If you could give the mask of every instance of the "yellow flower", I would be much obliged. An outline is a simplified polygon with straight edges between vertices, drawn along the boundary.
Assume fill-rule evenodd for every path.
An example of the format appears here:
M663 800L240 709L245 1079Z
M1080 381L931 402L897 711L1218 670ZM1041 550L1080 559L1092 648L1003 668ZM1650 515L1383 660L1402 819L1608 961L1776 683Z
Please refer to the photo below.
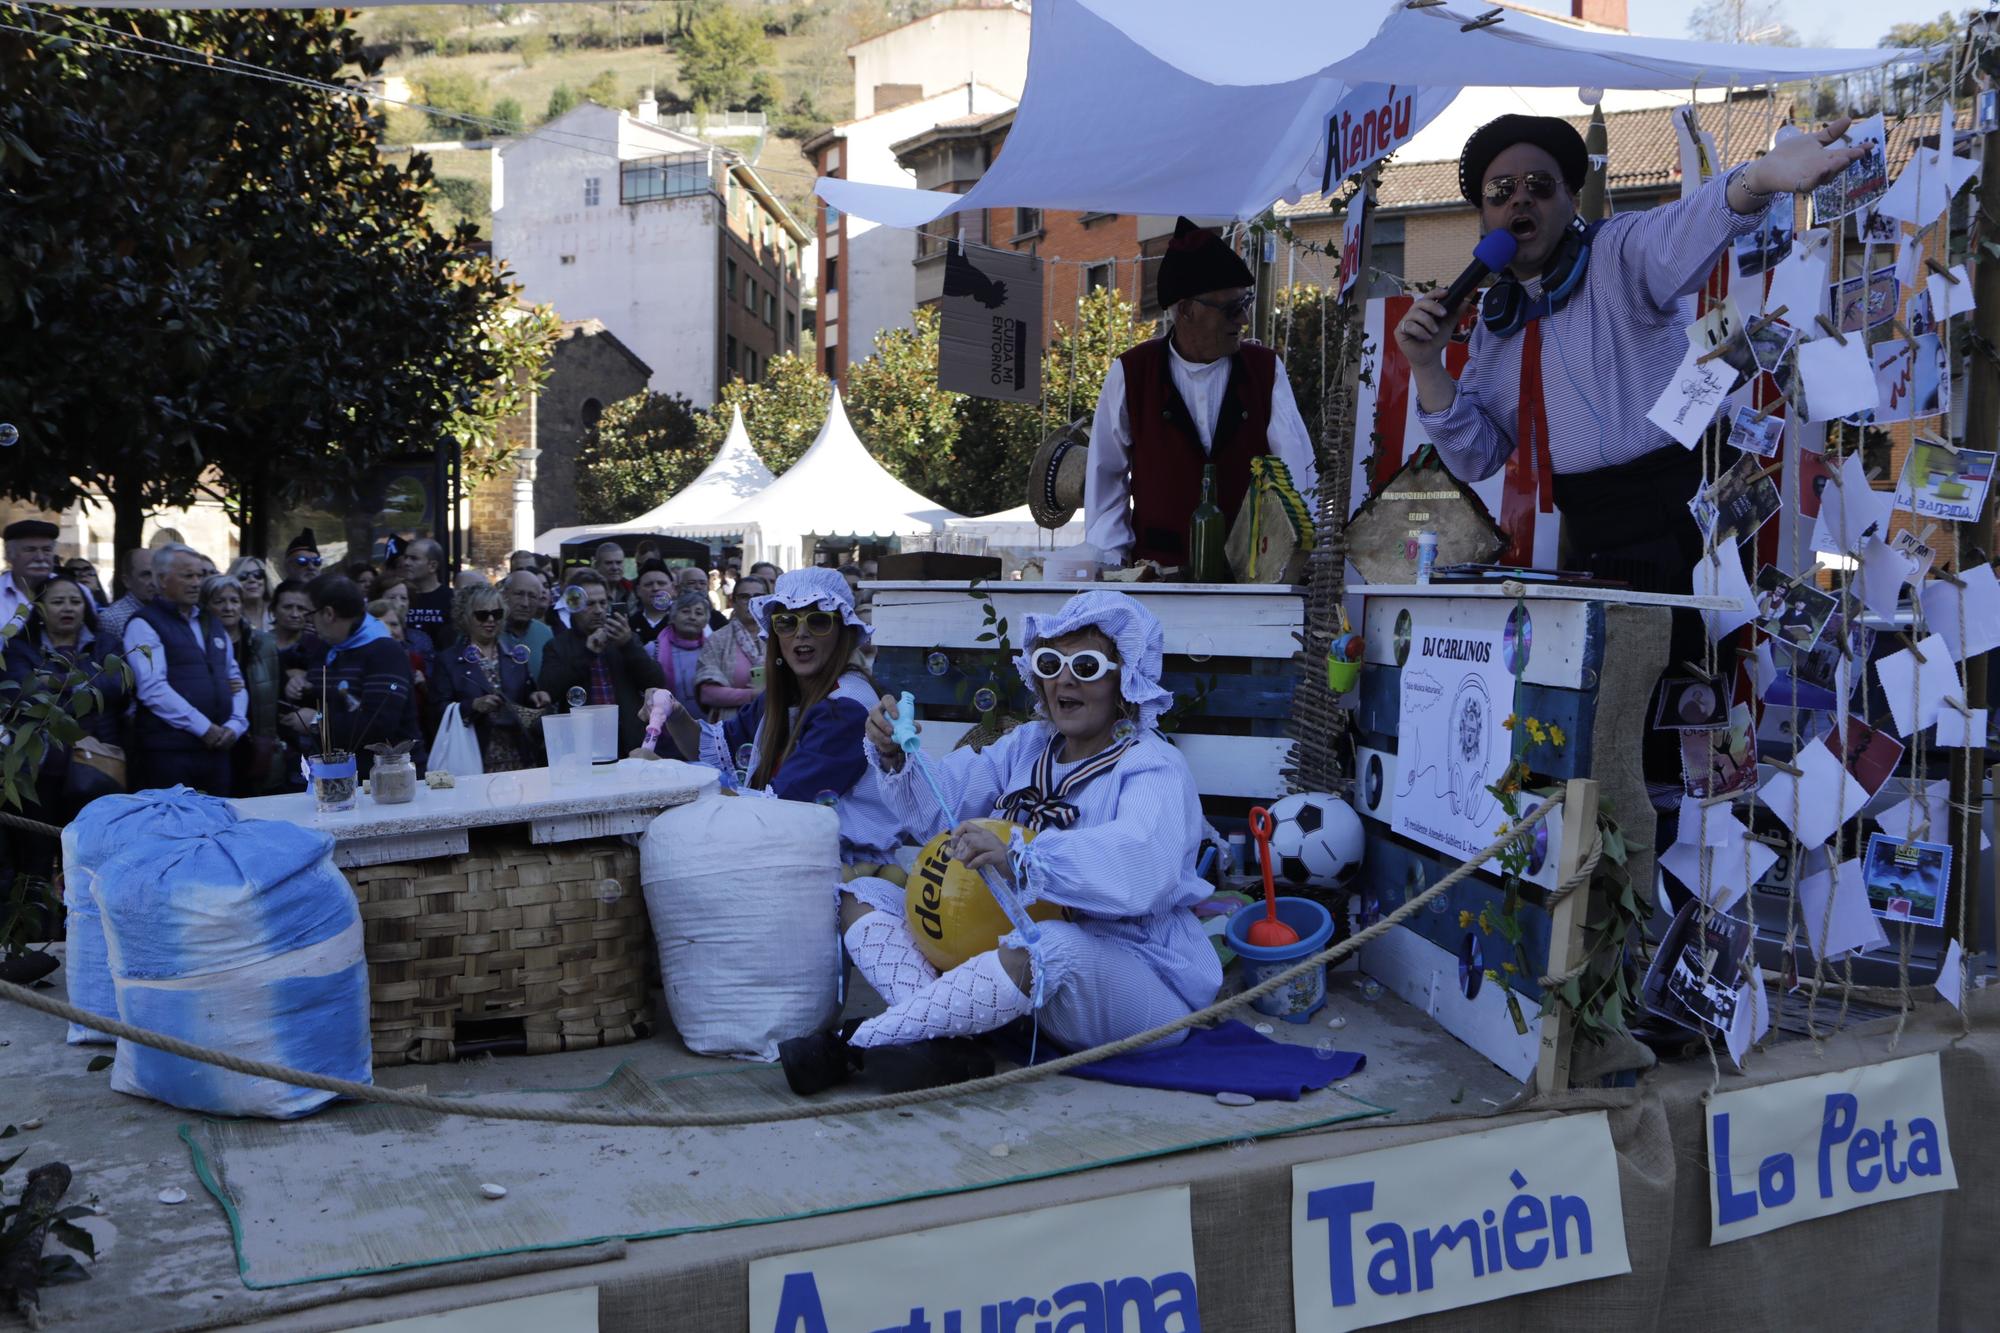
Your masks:
M1517 720L1517 715L1510 713L1502 722L1503 729L1512 730Z
M1526 720L1526 729L1532 740L1539 744L1545 741L1546 734L1542 725L1538 719L1531 717Z
M1459 929L1467 929L1471 924L1473 919L1472 914L1469 910L1461 910L1458 917Z
M1550 741L1557 748L1562 748L1566 741L1566 735L1559 726L1551 724L1548 730Z
M1491 933L1491 925L1489 916L1486 909L1482 909L1478 916L1477 921L1479 927L1482 933Z
M1502 970L1509 974L1513 974L1517 972L1517 968L1514 963L1502 961Z
M1498 982L1501 978L1499 973L1493 969L1489 968L1484 970L1484 975L1487 980Z

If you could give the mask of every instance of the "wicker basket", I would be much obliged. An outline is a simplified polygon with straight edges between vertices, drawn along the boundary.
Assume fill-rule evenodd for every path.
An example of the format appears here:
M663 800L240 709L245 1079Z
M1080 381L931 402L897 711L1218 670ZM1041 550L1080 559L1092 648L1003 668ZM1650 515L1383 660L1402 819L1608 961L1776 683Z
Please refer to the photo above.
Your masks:
M473 833L467 855L345 870L359 900L370 979L372 1052L376 1066L451 1061L466 1042L495 1043L538 1054L622 1043L639 1037L648 1019L644 975L650 944L635 847L609 838L533 846L520 829Z

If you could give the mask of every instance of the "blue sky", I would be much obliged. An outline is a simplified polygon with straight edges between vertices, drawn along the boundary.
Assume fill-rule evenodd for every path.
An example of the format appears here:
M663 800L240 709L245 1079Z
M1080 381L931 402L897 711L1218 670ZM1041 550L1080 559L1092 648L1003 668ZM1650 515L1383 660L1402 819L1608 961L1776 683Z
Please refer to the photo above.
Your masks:
M1880 0L1785 0L1779 18L1797 30L1806 44L1842 47L1873 47L1894 22L1931 18L1948 10L1956 12L1964 7L1964 0L1954 4L1939 0L1917 0L1913 3L1885 4ZM1627 0L1631 30L1645 36L1688 38L1688 19L1698 0ZM1531 7L1567 14L1570 8L1568 0L1521 0Z

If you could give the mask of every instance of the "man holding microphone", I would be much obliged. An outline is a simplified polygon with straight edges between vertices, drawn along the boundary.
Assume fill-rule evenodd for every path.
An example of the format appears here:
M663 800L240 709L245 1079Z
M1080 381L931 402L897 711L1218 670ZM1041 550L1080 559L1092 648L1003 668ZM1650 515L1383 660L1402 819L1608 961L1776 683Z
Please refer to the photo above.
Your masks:
M1701 458L1648 420L1647 414L1686 354L1695 295L1730 240L1757 228L1772 203L1831 180L1864 150L1834 146L1850 123L1845 117L1816 134L1799 134L1671 204L1586 225L1577 215L1575 198L1589 167L1583 139L1566 120L1506 114L1477 130L1460 156L1459 188L1481 213L1482 253L1505 267L1481 303L1464 370L1454 383L1441 358L1456 312L1436 296L1418 300L1394 330L1418 395L1418 415L1445 466L1462 481L1480 481L1500 470L1517 447L1529 448L1528 465L1552 491L1566 524L1565 564L1651 592L1689 593L1704 543L1687 506L1702 480ZM1446 296L1469 289L1488 266L1477 263Z

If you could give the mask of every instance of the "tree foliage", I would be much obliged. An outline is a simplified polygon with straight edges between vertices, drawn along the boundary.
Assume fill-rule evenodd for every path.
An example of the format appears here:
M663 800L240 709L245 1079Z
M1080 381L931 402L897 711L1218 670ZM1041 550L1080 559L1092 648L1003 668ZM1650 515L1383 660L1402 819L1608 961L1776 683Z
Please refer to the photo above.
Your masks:
M832 383L810 359L789 353L771 358L762 379L754 384L736 378L725 385L715 406L702 413L696 428L711 459L727 433L733 408L740 407L753 447L773 474L780 474L803 455L825 422Z
M189 503L206 478L265 504L329 488L352 491L385 458L488 437L545 358L535 322L521 339L499 325L514 290L487 260L469 255L470 230L442 235L425 218L435 191L429 159L419 154L403 169L380 157L381 124L364 101L138 58L105 34L138 34L333 83L357 65L371 73L357 37L333 11L187 12L97 10L78 18L43 11L16 16L38 34L0 33L0 347L0 402L8 402L22 441L0 473L0 491L60 509L92 493L111 499L118 546L137 546L145 510Z
M416 81L419 92L419 100L425 104L425 115L435 133L457 139L485 138L487 128L478 123L489 115L489 93L486 83L463 70L440 64L427 67L420 72Z
M704 443L698 435L696 411L687 396L646 391L608 406L599 419L595 439L588 443L577 461L579 520L587 524L625 521L661 503L692 481L715 456L716 447Z
M551 92L545 110L544 121L552 121L575 107L580 102L576 91L566 83L559 83Z
M760 71L773 62L772 48L760 22L746 13L730 7L715 7L696 16L680 47L680 72L690 100L717 110L744 108L748 102ZM775 101L781 94L772 83L763 90L769 100Z
M614 70L606 69L599 72L582 90L582 98L602 106L615 108L622 105L621 85Z

